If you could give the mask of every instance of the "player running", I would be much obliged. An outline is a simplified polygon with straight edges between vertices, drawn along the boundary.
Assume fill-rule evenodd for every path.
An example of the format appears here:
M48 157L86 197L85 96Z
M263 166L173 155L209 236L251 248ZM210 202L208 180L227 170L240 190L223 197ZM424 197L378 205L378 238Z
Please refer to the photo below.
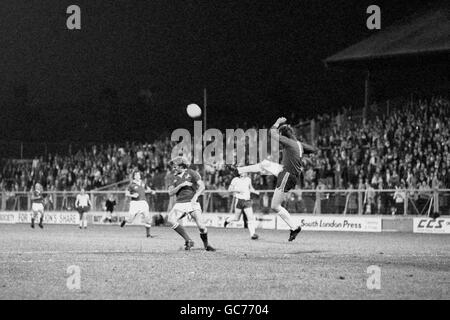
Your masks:
M44 210L44 203L43 188L41 184L40 183L36 183L34 188L33 193L31 196L32 207L31 228L35 229L35 221L38 220L39 222L39 226L42 230L43 226Z
M197 172L189 168L189 163L186 158L180 156L171 160L169 164L172 166L175 173L174 179L168 190L170 196L176 195L176 202L175 204L169 213L168 220L172 227L185 241L185 250L190 250L194 245L194 243L187 233L183 226L178 222L188 214L196 223L200 232L200 237L204 244L204 248L208 251L216 251L213 247L209 245L208 240L207 229L202 218L202 211L199 203L198 202L198 198L205 189L205 185L200 176Z
M147 187L141 179L141 173L138 171L134 171L132 174L132 181L128 189L125 194L128 197L130 197L129 216L123 220L120 226L124 227L126 223L133 223L137 216L142 216L144 224L146 231L146 238L152 238L150 231L152 218L150 212L148 203L146 199L146 192L155 192L148 187Z
M246 215L248 223L247 223L249 232L252 240L258 239L259 237L255 232L255 225L256 223L252 208L251 193L258 194L260 193L254 189L252 185L251 178L245 173L243 173L238 177L233 178L229 187L229 191L234 192L234 195L237 200L235 207L235 214L233 218L229 217L225 220L224 227L227 227L228 224L233 221L239 221L241 216L242 212Z
M78 194L76 198L75 205L76 208L79 213L80 218L79 227L80 229L84 228L85 230L87 227L87 214L86 214L92 206L89 195L85 193L85 189L81 187L80 194Z
M239 174L246 172L261 172L265 171L269 172L277 177L277 182L271 204L271 208L286 222L290 229L289 241L293 241L301 231L301 227L297 225L292 221L291 216L287 210L281 205L287 194L291 189L295 188L297 180L303 167L303 163L302 159L304 154L309 153L314 153L318 150L311 145L298 141L293 128L289 125L285 124L287 118L280 117L271 128L276 130L271 130L273 138L279 141L283 149L282 165L271 161L265 160L258 164L237 168Z

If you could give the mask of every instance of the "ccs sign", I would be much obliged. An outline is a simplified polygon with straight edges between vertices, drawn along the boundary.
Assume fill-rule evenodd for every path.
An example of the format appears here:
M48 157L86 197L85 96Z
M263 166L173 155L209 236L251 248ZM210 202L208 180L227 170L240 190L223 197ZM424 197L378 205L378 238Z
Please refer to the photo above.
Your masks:
M446 234L450 234L450 218L440 218L435 220L426 218L413 218L413 232L418 233L427 233Z

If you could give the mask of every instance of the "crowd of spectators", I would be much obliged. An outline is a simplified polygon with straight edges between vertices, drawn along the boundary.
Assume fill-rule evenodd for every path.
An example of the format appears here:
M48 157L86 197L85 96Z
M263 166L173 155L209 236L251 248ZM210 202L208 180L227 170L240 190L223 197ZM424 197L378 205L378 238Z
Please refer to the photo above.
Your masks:
M306 170L304 180L304 188L310 188L317 184L319 180L323 181L328 189L358 188L369 185L376 189L393 189L397 187L417 189L422 186L426 186L434 188L450 188L450 131L447 125L450 121L450 105L449 100L438 97L428 100L420 100L415 103L408 103L399 108L394 109L382 116L378 116L364 123L350 122L340 126L334 125L328 133L320 134L317 140L317 145L321 151L312 157L313 165Z
M450 102L443 98L435 97L428 100L420 100L414 103L409 102L381 116L371 117L370 112L365 123L346 119L345 114L335 118L323 116L330 124L326 130L318 133L316 143L320 151L311 157L298 183L299 188L306 189L354 189L382 189L409 188L413 189L426 188L450 188L450 130L447 125L450 121ZM41 183L47 191L76 191L83 187L90 190L113 184L127 179L131 170L137 167L142 171L148 184L156 189L166 189L170 180L170 173L168 168L173 142L167 139L150 143L127 143L123 145L95 145L66 155L53 154L37 157L31 161L5 160L0 171L0 191L17 192L27 192L37 182ZM207 167L205 180L208 189L226 190L233 177L225 166L215 167ZM253 175L253 184L256 189L273 189L276 180L269 176Z
M41 183L46 191L77 191L83 187L87 190L98 189L127 179L129 174L133 169L138 168L143 172L149 184L157 184L162 185L167 168L167 163L170 158L171 145L169 140L164 141L157 141L151 144L135 143L127 143L123 146L113 145L95 145L68 155L50 154L36 158L31 161L23 161L10 159L5 162L0 173L0 190L4 190L20 192L29 191L36 182Z

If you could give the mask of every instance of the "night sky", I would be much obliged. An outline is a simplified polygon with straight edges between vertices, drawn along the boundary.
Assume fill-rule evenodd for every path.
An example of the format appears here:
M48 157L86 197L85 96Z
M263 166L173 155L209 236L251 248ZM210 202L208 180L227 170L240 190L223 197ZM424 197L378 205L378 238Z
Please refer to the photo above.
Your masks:
M363 100L363 78L361 74L326 69L321 60L369 36L374 32L366 29L366 8L372 4L380 5L382 12L382 27L417 10L425 1L300 0L292 1L156 1L56 0L50 1L2 0L0 6L0 107L3 126L3 139L101 139L110 140L119 139L132 124L120 122L137 120L136 129L127 138L135 139L145 132L160 132L161 128L170 129L191 124L184 111L187 104L193 102L202 105L202 87L208 88L208 127L228 128L246 124L270 123L281 114L290 117L293 112L296 119L335 109L345 105L360 105ZM81 7L82 30L69 31L66 27L66 7L74 3ZM140 89L148 88L152 93L151 102L143 103L138 97ZM36 125L33 130L22 128L26 121L38 121L46 126ZM109 127L110 131L91 130L96 124L101 128ZM78 137L79 128L84 128L84 135ZM144 135L150 139L154 133ZM82 116L77 113L91 114Z

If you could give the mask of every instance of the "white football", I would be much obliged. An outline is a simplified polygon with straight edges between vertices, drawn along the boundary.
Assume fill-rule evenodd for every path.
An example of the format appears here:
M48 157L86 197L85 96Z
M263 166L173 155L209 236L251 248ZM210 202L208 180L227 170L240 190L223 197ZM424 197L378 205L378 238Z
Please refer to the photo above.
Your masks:
M187 107L187 114L192 118L196 118L200 116L201 114L201 108L196 104L189 104Z

